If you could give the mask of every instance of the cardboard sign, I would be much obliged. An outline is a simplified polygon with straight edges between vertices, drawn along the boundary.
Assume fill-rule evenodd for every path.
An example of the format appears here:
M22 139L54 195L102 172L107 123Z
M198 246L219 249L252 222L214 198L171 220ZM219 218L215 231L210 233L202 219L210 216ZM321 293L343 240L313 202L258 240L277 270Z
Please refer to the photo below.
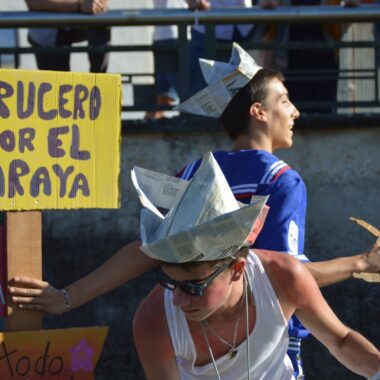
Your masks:
M25 210L89 208L119 208L120 137L121 125L120 119L121 81L119 75L0 69L0 210L6 211Z
M6 237L5 227L0 225L0 317L2 317L6 315L6 304L5 300L6 280L6 256L5 235Z
M91 328L77 328L57 330L45 330L26 332L0 333L0 379L28 380L55 380L59 379L66 380L94 380L93 372L99 357L108 331L108 327L95 327Z

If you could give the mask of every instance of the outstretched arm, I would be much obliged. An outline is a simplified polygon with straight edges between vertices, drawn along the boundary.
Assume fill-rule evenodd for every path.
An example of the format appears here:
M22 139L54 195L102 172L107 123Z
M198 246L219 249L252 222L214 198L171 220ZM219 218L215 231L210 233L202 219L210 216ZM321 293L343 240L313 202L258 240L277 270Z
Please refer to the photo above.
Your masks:
M285 300L285 305L294 304L296 308L295 312L297 316L304 325L332 354L338 360L346 367L352 371L367 378L373 376L380 368L380 352L368 340L358 333L345 326L337 317L331 309L323 297L316 283L308 271L298 265L295 265L299 267L291 270L282 280L279 286L285 286L286 290L282 295ZM286 276L288 284L286 286Z
M303 182L296 172L289 170L282 174L273 186L268 203L270 210L265 225L254 245L255 248L274 250L288 253L302 261L310 271L320 287L330 285L351 278L355 272L368 272L373 273L380 272L380 240L379 238L369 252L357 255L342 257L326 261L304 262L307 258L301 254L303 247L305 223L306 201L306 190Z
M351 278L355 272L360 272L375 273L380 272L380 238L378 238L376 242L370 251L370 252L352 256L345 257L319 262L309 262L304 264L309 270L315 279L318 285L321 287L337 283L344 280Z
M66 12L76 12L92 14L96 14L101 13L107 11L108 7L108 0L25 0L29 10L34 11Z
M140 275L153 268L153 262L139 249L141 241L136 241L125 246L118 251L109 259L94 271L66 287L69 298L70 306L70 310L82 305L97 297L106 293L120 286L131 279ZM66 301L62 292L46 282L34 279L22 277L18 277L11 280L8 290L11 297L11 301L20 308L41 311L52 314L63 314L66 310Z

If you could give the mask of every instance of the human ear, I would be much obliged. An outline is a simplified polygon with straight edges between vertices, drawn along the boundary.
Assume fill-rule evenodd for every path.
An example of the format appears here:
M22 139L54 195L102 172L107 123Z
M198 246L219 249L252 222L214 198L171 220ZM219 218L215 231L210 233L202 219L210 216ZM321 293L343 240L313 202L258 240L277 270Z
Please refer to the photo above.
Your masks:
M240 279L240 278L244 273L245 266L246 264L246 260L243 258L241 258L237 260L231 265L232 275L232 281L236 281Z
M264 108L262 104L258 102L256 102L252 104L250 108L250 113L251 117L252 117L258 121L262 122L266 121L266 113Z

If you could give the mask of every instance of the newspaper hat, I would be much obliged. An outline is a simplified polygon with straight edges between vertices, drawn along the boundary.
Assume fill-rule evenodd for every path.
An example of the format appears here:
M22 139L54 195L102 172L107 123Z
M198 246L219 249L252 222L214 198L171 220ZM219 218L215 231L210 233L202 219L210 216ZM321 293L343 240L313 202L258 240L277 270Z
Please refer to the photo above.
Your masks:
M248 83L261 68L248 53L244 50L234 41L232 49L231 57L228 63L199 59L199 61L204 78L208 86L191 97L177 107L178 111L212 117L219 118L237 92Z
M141 212L140 227L142 243L141 249L152 258L167 262L176 263L195 261L216 260L233 256L240 248L251 245L255 240L264 222L268 209L265 205L268 197L253 197L250 205L244 205L237 202L219 166L210 152L204 156L201 165L191 181L187 181L135 167L132 172L132 180L144 207ZM165 216L159 211L158 207L164 207L170 209Z

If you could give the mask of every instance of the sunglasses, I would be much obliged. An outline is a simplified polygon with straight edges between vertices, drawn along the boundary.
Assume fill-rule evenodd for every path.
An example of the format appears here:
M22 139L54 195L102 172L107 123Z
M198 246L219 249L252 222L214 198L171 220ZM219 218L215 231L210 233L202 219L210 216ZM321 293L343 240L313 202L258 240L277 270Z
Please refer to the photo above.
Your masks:
M185 281L175 281L169 277L159 269L156 271L154 273L155 278L158 283L165 288L174 291L178 287L183 292L189 295L198 297L202 296L204 291L217 276L230 266L231 260L220 267L204 279L199 280Z

